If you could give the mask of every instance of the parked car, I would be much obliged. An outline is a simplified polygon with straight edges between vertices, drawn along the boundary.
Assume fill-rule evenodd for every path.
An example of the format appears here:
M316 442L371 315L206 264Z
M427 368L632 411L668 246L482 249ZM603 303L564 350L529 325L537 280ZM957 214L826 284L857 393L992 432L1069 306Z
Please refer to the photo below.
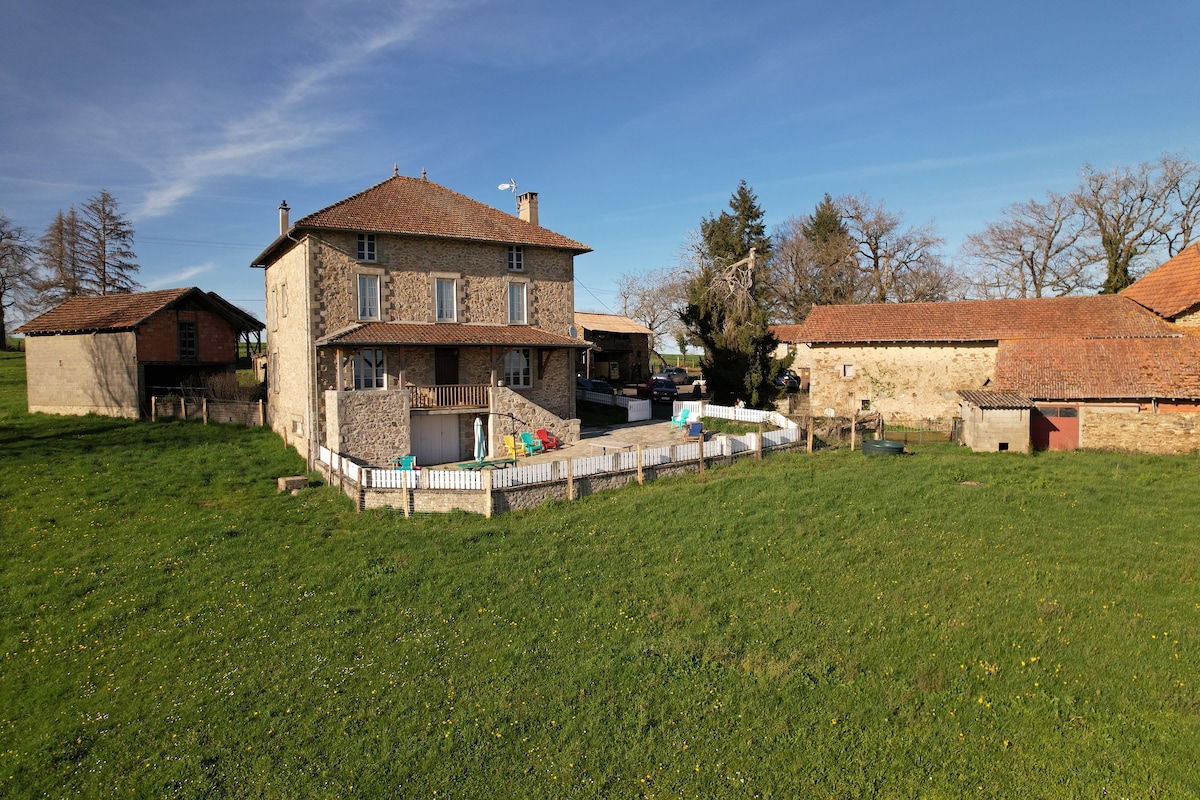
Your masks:
M652 377L643 385L638 385L638 397L648 397L653 400L668 400L673 401L678 398L678 390L673 381L664 378Z
M605 394L616 395L616 390L605 378L585 378L581 376L577 378L577 388L582 390L595 392Z
M796 378L786 373L778 376L775 380L775 385L782 388L788 393L794 393L799 392L800 384Z
M688 374L685 369L678 367L666 367L653 374L652 378L660 378L669 380L676 385L690 385L693 379Z

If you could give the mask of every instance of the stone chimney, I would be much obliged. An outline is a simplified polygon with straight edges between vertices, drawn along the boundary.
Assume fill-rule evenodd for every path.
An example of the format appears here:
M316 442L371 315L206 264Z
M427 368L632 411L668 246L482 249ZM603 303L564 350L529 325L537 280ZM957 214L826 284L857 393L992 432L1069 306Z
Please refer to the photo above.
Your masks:
M522 220L529 222L535 226L539 224L538 219L538 196L536 192L528 192L521 194L518 198L518 217Z
M289 213L290 209L285 201L282 201L279 207L279 227L280 225L279 235L282 236L286 235L289 229Z

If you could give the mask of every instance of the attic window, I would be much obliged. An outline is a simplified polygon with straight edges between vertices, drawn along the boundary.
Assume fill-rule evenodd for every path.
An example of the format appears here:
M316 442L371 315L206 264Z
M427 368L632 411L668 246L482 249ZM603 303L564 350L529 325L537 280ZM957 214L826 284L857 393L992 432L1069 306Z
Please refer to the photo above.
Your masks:
M376 261L376 241L375 234L358 234L357 243L357 260L372 262Z
M521 246L511 245L508 248L508 258L507 262L508 270L513 271L523 271L523 249Z

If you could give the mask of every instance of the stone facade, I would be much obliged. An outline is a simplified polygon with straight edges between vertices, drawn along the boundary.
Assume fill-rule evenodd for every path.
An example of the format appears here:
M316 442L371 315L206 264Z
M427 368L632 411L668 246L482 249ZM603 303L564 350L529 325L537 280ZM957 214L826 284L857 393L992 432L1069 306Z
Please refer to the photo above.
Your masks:
M1158 413L1139 412L1129 409L1123 413L1109 409L1094 409L1085 405L1080 407L1080 448L1145 453L1160 455L1180 455L1200 452L1200 412Z
M973 345L925 344L919 345L818 345L801 349L811 369L811 409L815 415L827 414L826 409L832 409L835 416L846 417L863 410L877 410L892 424L913 423L929 419L948 419L957 415L959 403L957 389L983 388L994 375L997 349L995 342Z
M474 417L488 414L492 454L503 454L501 413L528 422L520 431L545 427L569 442L576 437L574 350L530 348L532 386L501 388L506 350L493 345L381 345L384 365L384 387L354 391L353 362L360 350L352 346L319 346L318 342L362 323L509 325L509 288L517 284L525 296L525 324L566 337L573 324L573 251L523 244L521 270L510 270L508 244L383 233L375 234L375 260L358 260L358 233L324 229L293 238L297 241L266 265L264 276L267 300L269 424L312 462L320 445L365 463L380 464L412 451L410 387L436 385L438 350L449 352L457 363L457 385L491 387L491 407L463 410L458 424L463 453L471 452ZM437 279L453 281L454 321L438 323L436 297ZM360 275L378 282L377 313L360 317Z

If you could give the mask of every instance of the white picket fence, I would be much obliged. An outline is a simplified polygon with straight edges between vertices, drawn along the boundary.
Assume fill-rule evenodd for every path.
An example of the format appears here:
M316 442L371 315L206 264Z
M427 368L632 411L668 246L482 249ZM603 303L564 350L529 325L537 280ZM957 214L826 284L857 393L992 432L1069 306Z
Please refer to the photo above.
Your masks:
M673 416L678 416L682 410L687 409L691 418L696 419L702 416L756 424L760 423L767 424L783 429L799 429L797 423L776 411L771 411L716 405L701 401L676 401L673 406Z
M484 487L483 471L422 469L416 470L381 469L366 467L321 447L318 458L336 473L341 474L365 488L396 489L424 489L466 491L482 491ZM638 466L639 450L627 450L603 455L544 462L490 471L492 489L498 489L534 485L601 474L634 471ZM697 461L700 456L700 441L642 449L640 453L642 468ZM705 459L739 455L757 450L759 433L751 433L739 436L722 435L703 442ZM793 426L764 432L761 447L765 450L797 442L800 436L799 427ZM714 406L705 406L705 413L711 417Z
M611 394L594 392L581 389L577 389L576 394L577 398L588 402L605 405L611 405L621 407L627 410L629 422L645 421L652 418L652 408L650 400Z

